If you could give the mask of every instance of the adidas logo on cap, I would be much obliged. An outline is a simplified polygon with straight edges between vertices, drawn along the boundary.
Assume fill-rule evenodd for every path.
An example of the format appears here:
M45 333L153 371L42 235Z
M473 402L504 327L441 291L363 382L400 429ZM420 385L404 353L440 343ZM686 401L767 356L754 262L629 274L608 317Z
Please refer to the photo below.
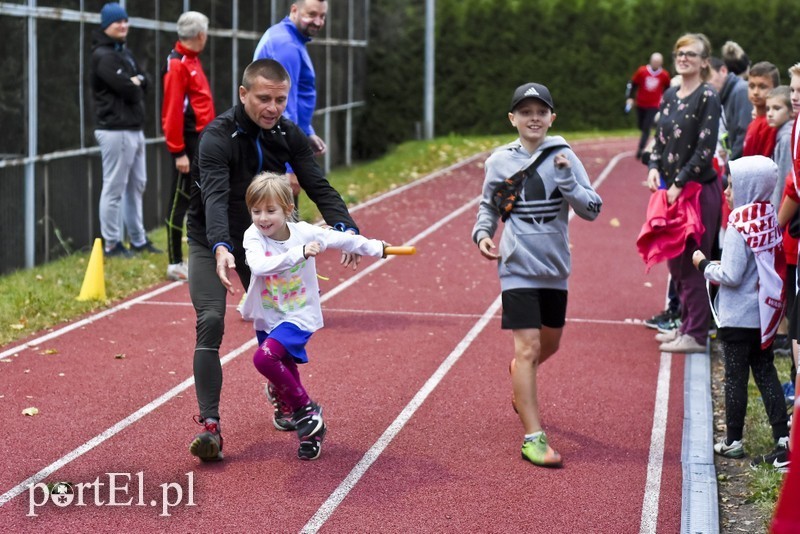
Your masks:
M514 93L511 102L510 111L513 111L516 106L523 100L527 98L534 98L539 100L552 110L554 110L554 104L550 92L546 86L536 83L528 83L518 87Z

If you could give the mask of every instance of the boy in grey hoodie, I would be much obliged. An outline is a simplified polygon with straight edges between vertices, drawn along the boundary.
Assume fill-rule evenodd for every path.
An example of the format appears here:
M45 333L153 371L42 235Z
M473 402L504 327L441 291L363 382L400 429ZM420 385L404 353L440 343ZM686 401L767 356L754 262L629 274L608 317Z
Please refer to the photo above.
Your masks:
M517 88L513 95L508 118L519 134L519 139L495 150L486 162L483 196L471 237L487 260L497 261L502 293L502 328L514 331L515 357L511 364L514 406L524 427L525 436L522 447L522 457L536 465L552 467L561 466L561 456L549 446L540 422L537 395L536 374L538 367L558 349L566 314L567 294L567 279L570 273L570 255L568 233L569 208L585 220L594 220L599 214L602 203L600 196L594 191L582 164L563 138L546 136L556 116L549 89L539 83L528 83ZM498 255L493 239L499 219L505 221Z
M761 394L777 446L772 453L757 457L750 463L754 467L764 464L783 472L788 470L789 460L787 415L781 386L773 361L772 343L784 311L784 288L782 280L785 268L781 229L778 225L774 207L769 200L778 178L778 169L773 161L763 156L750 156L729 162L729 179L725 195L732 212L729 218L720 262L709 262L701 251L695 251L691 260L707 280L720 285L715 304L719 338L722 343L725 367L726 436L714 445L714 453L731 458L744 457L742 436L748 400L747 387L750 368Z

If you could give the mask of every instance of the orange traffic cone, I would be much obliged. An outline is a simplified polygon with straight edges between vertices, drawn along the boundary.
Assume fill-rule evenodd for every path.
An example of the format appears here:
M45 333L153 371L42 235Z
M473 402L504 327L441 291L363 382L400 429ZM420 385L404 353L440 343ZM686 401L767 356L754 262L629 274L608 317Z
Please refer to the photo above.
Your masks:
M91 300L106 300L105 284L104 277L104 252L101 238L96 238L93 247L80 293L76 300L82 301Z

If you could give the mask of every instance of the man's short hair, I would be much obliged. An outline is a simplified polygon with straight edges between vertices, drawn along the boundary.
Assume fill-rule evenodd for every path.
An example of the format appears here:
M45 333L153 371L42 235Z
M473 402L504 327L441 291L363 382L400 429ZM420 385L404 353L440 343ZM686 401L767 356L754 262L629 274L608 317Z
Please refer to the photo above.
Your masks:
M763 61L755 64L750 68L749 77L762 77L771 78L773 83L773 87L778 87L780 84L780 73L777 67L773 64L767 61Z
M241 84L245 89L249 90L252 86L256 78L261 77L271 81L280 82L284 81L291 84L290 76L284 67L278 62L272 59L259 59L249 64L244 71Z
M713 56L709 58L709 63L711 67L715 72L719 72L722 67L726 65L724 61L720 58L715 56Z
M187 11L180 16L177 22L177 32L179 40L188 40L196 37L201 33L207 33L209 24L209 21L208 17L201 13L196 11Z

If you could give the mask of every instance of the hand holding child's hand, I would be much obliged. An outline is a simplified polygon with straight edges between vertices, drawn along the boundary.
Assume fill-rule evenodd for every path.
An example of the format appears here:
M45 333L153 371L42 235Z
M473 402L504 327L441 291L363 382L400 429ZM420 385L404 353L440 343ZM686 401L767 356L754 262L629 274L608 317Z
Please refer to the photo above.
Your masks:
M311 241L305 245L303 249L304 257L309 258L318 255L321 251L321 246L319 242L315 241Z
M693 265L694 265L696 269L702 261L706 259L705 255L700 250L696 250L692 255L692 259Z
M560 170L563 169L568 169L572 167L567 157L564 153L560 153L554 157L554 164L555 168Z

